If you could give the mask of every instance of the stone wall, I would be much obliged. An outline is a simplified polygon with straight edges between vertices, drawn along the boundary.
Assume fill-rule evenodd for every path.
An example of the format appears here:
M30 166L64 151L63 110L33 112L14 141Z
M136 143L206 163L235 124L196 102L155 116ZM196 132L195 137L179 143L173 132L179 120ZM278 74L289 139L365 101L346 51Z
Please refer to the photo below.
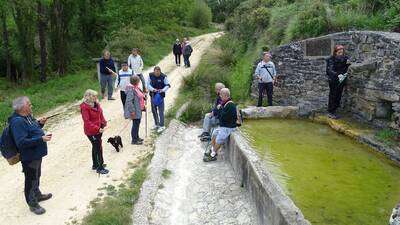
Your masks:
M314 111L326 111L329 91L326 73L326 60L331 53L334 45L341 44L345 46L353 64L350 68L350 75L347 82L347 87L344 93L341 111L349 112L358 117L381 127L391 126L396 129L400 129L400 46L400 34L396 33L357 31L351 32L337 33L317 38L305 40L278 47L272 51L273 60L277 68L278 76L278 82L274 92L275 101L281 105L296 105L300 107L301 114L306 115ZM254 80L252 94L257 95L257 84Z

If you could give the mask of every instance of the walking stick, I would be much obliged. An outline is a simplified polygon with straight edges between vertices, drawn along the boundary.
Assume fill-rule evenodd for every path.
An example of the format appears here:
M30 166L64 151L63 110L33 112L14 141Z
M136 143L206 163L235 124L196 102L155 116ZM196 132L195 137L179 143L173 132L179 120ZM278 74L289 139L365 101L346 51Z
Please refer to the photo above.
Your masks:
M147 120L148 122L147 117L147 93L146 95L146 102L145 106L146 104L145 113L145 136L147 139L147 132L148 134L147 127L147 122L148 124Z

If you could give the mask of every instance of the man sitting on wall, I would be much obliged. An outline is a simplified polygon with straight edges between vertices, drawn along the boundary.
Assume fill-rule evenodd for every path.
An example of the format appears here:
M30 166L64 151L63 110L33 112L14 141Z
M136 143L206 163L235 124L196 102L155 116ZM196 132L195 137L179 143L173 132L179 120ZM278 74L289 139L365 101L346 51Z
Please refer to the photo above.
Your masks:
M206 154L204 158L204 162L208 162L217 160L217 155L220 148L224 144L231 133L237 126L237 111L236 106L233 102L230 97L230 92L228 88L223 88L220 92L220 96L222 100L222 104L218 105L219 113L220 127L215 129L212 135L211 143L212 145L211 152Z
M219 114L218 105L222 104L222 100L220 96L220 93L221 89L225 88L225 85L221 83L216 83L215 86L215 91L217 96L213 107L211 112L206 114L205 113L203 124L203 131L201 135L199 135L199 138L203 141L209 141L211 137L210 134L211 128L217 126L219 123Z

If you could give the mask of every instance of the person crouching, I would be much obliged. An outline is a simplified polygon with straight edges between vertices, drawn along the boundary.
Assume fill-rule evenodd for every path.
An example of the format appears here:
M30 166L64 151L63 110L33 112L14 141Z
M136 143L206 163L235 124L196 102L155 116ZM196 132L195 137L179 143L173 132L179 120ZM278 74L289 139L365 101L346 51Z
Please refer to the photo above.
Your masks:
M126 94L127 96L124 111L124 115L126 119L132 119L133 124L132 125L131 133L132 141L131 143L135 145L142 145L144 140L139 137L139 131L142 114L142 111L145 111L145 96L143 92L139 88L140 77L136 75L132 75L130 79L131 84L126 87Z
M107 125L107 123L103 115L103 112L98 101L98 93L93 90L89 89L85 92L83 102L80 106L82 116L84 124L84 133L86 134L92 145L92 163L93 161L92 169L97 171L97 173L104 174L110 173L109 172L105 167L103 156L102 140L102 136L104 129Z

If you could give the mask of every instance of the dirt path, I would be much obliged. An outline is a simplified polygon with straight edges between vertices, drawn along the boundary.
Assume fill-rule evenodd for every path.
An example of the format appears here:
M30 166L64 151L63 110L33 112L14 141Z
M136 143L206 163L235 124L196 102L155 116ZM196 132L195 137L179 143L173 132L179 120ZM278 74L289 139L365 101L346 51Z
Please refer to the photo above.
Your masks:
M35 216L27 208L23 195L23 176L20 165L12 167L6 164L6 160L0 160L0 225L51 225L64 224L73 220L80 220L87 212L90 201L96 198L101 191L97 189L104 187L106 184L117 185L129 172L128 162L133 163L152 150L152 146L148 144L140 147L130 145L130 124L123 130L124 126L130 121L123 119L121 101L102 101L102 105L106 119L109 120L109 126L105 133L104 139L117 134L123 129L121 136L126 146L121 153L117 153L104 140L104 157L110 171L110 175L98 177L91 169L91 144L83 133L82 117L77 113L63 115L64 119L55 123L48 128L53 134L53 140L49 144L49 155L44 158L42 169L41 190L45 192L53 192L54 198L41 204L48 211L45 215ZM177 95L183 77L191 73L198 65L202 55L210 46L214 39L221 35L221 33L214 33L201 36L192 39L194 52L191 58L192 68L175 67L173 55L168 55L158 64L164 72L166 72L172 86L168 92L165 100L167 109L169 109ZM152 116L149 112L148 117L149 128L153 125ZM144 120L141 125L141 137L144 137ZM151 143L150 138L146 138L146 143ZM119 99L119 94L115 92L115 97ZM73 106L74 112L78 111L77 107ZM150 70L145 72L146 77Z

